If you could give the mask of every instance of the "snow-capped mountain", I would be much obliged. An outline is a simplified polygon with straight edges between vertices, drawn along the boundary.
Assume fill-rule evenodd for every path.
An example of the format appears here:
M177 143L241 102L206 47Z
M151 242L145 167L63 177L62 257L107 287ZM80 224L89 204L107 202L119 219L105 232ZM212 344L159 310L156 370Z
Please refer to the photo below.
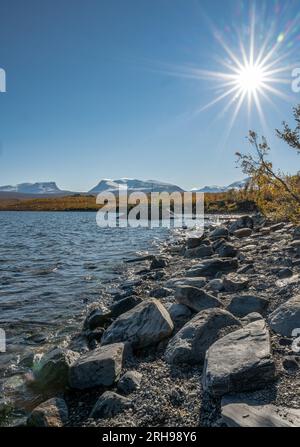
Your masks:
M110 179L103 179L93 188L88 192L91 194L98 194L102 192L118 192L119 188L128 188L128 193L136 191L139 191L147 193L154 192L173 192L177 191L179 192L183 192L183 189L175 185L167 183L154 180L145 180L134 179L122 178L114 180Z
M8 185L0 187L0 192L13 192L25 194L42 194L40 195L60 194L64 192L58 188L55 182L39 182L35 183L22 183L14 186Z
M218 193L225 192L231 190L236 190L243 189L249 182L250 178L246 178L240 181L234 182L227 186L220 186L214 185L210 186L206 186L200 189L194 189L193 191L197 192L210 193Z

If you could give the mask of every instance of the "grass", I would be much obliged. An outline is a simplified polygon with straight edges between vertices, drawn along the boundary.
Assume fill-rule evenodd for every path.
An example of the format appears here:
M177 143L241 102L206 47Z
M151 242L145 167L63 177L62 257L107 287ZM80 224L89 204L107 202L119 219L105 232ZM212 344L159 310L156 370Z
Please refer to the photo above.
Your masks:
M95 212L102 207L96 203L96 196L76 195L71 196L68 196L44 198L4 198L0 199L0 211L91 211ZM247 192L233 192L205 194L205 213L234 213L251 212L256 209L254 202Z

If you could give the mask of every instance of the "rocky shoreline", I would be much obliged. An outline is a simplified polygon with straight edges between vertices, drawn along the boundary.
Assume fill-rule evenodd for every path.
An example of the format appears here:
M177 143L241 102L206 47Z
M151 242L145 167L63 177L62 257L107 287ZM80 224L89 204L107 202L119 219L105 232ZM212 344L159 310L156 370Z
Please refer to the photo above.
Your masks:
M127 267L135 275L124 283L121 290L93 305L86 316L81 334L75 334L67 348L55 348L38 360L33 357L27 361L28 368L33 371L32 386L46 391L47 398L28 415L27 424L31 426L70 426L127 427L268 426L300 426L300 228L288 223L272 223L259 216L243 216L233 222L229 221L217 227L210 225L202 236L185 231L171 244L163 245L161 254L133 260Z

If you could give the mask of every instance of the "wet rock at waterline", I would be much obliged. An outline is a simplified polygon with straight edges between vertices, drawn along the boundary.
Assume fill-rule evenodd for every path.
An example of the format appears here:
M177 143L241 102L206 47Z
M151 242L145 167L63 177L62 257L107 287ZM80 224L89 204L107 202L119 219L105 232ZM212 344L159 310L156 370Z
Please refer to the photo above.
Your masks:
M143 348L148 346L155 345L172 334L174 327L172 320L167 310L155 297L142 302L129 311L118 317L107 329L104 333L102 339L102 344L106 345L117 342L128 342L135 349Z
M55 348L42 356L41 360L35 365L34 370L34 376L38 385L44 388L62 388L68 384L68 378L69 370L71 366L78 358L79 354L73 351L67 349L61 348Z
M102 327L111 317L111 311L107 308L104 306L100 306L100 305L95 308L91 309L86 318L84 322L83 329L86 330L93 330L99 327Z
M127 297L116 302L110 307L111 317L115 318L126 312L130 310L143 301L142 300L142 299L136 295L132 295L132 296Z

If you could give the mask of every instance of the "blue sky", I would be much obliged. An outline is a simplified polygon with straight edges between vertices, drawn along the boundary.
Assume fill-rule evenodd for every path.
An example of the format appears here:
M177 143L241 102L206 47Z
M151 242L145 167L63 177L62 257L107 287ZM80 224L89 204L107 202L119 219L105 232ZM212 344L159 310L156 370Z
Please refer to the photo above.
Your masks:
M213 25L233 51L238 54L237 30L247 41L248 13L252 1L217 0L27 0L0 0L0 66L7 72L7 93L0 93L0 184L14 184L26 181L56 181L60 188L81 191L89 190L102 178L128 177L169 181L188 188L210 184L227 184L244 177L235 167L235 150L249 150L245 137L250 127L264 133L274 145L273 159L275 165L292 173L300 169L300 159L272 136L274 128L291 116L291 107L300 102L300 93L292 93L290 82L277 88L289 95L288 101L270 95L278 110L265 100L261 103L267 126L263 125L254 107L249 117L246 104L242 106L228 136L228 129L234 107L217 117L228 103L228 97L200 113L199 110L222 93L222 88L215 92L215 83L208 79L178 76L187 68L192 66L202 70L225 71L220 61L228 59L223 48L214 36ZM267 0L266 4L261 0L257 5L257 52L267 30L273 29L269 45L282 40L279 50L290 54L285 64L300 65L299 0ZM287 37L284 33L294 18L293 28Z

